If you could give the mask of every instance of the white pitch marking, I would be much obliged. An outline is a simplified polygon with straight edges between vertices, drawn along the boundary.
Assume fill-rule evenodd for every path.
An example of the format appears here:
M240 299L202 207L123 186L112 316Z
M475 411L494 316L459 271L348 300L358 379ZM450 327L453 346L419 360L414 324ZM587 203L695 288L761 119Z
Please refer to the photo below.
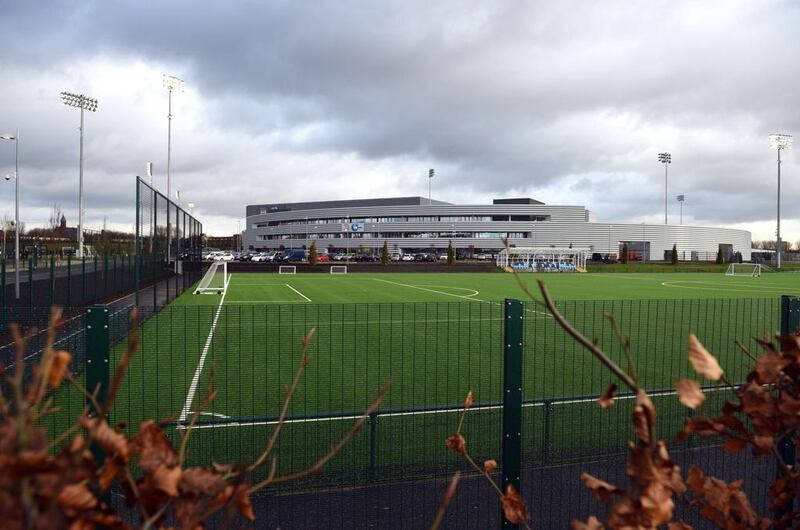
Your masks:
M372 278L373 280L396 285L430 292L443 295L456 297L464 299L482 302L486 302L488 301L475 298L473 297L480 293L477 291L471 295L460 295L431 289L424 287L401 283L378 278Z
M290 285L288 284L283 284L285 285L291 289L307 301L311 303L311 299L307 297L299 291Z
M190 385L185 403L178 420L181 423L185 422L188 416L194 396L196 391L206 358L212 342L215 329L217 325L227 290L227 287L231 280L232 274L230 274L226 283L226 288L222 295L219 305L214 317L210 331L200 357L197 367Z

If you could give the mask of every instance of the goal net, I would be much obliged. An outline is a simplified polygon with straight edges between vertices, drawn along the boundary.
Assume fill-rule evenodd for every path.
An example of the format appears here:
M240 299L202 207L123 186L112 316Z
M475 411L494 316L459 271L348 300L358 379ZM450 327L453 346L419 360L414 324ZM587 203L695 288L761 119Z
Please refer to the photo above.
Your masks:
M347 274L347 266L331 266L330 269L330 274Z
M731 263L726 272L726 276L737 276L756 277L760 277L762 272L762 268L761 264L743 263Z
M211 263L208 269L195 290L193 294L224 294L229 281L229 276L227 272L227 262L221 261L216 261Z
M296 274L296 266L280 266L278 272L280 274Z

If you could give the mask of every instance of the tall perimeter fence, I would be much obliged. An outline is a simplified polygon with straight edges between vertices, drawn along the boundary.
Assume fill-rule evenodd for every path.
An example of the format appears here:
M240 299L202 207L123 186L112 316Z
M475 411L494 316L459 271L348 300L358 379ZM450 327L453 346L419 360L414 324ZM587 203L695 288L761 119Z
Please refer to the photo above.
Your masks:
M273 454L279 476L305 469L326 453L348 431L384 383L391 380L390 391L356 437L319 473L257 494L253 501L260 528L428 528L453 472L462 471L458 492L445 517L444 528L504 528L497 497L491 486L443 443L456 429L466 393L472 389L476 400L462 428L471 455L478 463L494 457L501 465L494 479L518 485L529 508L535 529L566 529L572 519L605 512L578 478L585 471L615 484L625 484L626 447L631 434L632 395L621 393L612 409L602 411L595 401L614 377L573 341L540 304L510 300L491 303L474 302L312 305L167 306L158 311L142 306L147 317L137 324L142 347L133 361L109 418L134 433L143 419L173 418L167 433L174 442L196 412L198 420L189 445L188 464L254 462L277 424L285 388L296 372L303 335L315 329L309 352L311 361L304 373ZM677 378L696 378L686 358L687 336L693 332L719 360L731 382L743 382L752 362L735 343L736 339L758 352L756 339L795 331L800 323L800 298L776 299L571 301L556 304L564 316L624 367L626 356L607 316L613 314L623 334L632 337L631 353L641 385L648 390L658 412L657 435L668 441L670 454L685 472L692 464L724 480L745 479L745 489L758 512L769 514L767 488L777 475L773 461L746 453L723 454L720 438L691 438L682 444L674 440L692 411L679 404L673 388ZM85 365L78 378L89 388L107 385L131 332L130 308L90 307L64 344ZM52 432L61 430L84 408L84 398L67 386L55 396L61 412L48 419ZM706 388L705 414L714 415L733 394L727 388ZM691 509L679 505L678 514L696 528L706 528ZM212 385L218 396L202 411L198 407ZM258 469L249 478L253 482L266 477L266 470Z

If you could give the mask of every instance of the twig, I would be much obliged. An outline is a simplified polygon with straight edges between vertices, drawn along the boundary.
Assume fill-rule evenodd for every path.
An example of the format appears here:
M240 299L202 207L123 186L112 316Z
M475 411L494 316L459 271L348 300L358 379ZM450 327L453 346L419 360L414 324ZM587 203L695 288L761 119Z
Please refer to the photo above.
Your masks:
M447 507L454 497L460 477L460 473L456 472L449 484L449 485L437 509L434 520L429 530L437 530L441 524Z
M284 424L290 403L300 381L304 369L308 366L309 360L307 353L309 346L316 331L313 327L305 336L302 342L300 358L292 383L287 391L278 421L265 449L256 461L246 468L246 472L250 472L260 466L268 457L273 449L279 434Z
M598 347L591 341L574 328L560 313L556 307L543 281L537 280L541 292L544 300L544 304L551 313L559 325L572 337L586 348L603 364L635 393L640 390L639 385L615 363Z
M388 382L384 384L371 404L349 431L328 453L321 458L313 465L305 470L294 473L284 476L271 479L266 479L251 487L247 493L253 493L271 484L278 484L297 480L316 473L322 469L359 431L369 417L378 407L383 397L392 383Z

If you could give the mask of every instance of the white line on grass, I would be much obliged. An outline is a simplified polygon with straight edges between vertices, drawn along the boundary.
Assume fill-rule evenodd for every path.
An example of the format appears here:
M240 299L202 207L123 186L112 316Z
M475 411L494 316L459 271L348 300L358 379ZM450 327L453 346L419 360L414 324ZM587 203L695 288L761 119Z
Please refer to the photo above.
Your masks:
M184 423L188 416L199 381L200 376L202 372L205 361L212 342L215 329L220 315L227 290L232 274L230 274L225 285L225 289L223 293L217 310L214 317L211 328L203 349L195 372L189 388L184 406L179 417L179 423Z
M311 299L307 297L298 290L288 284L283 284L285 285L295 292L307 301L311 303Z
M463 295L455 294L419 286L411 285L378 278L372 278L373 280L391 284L421 290L443 295L456 297L469 300L481 302L487 302L486 300L482 300L474 297L480 292L472 289L469 289L474 291L474 294L470 295Z

